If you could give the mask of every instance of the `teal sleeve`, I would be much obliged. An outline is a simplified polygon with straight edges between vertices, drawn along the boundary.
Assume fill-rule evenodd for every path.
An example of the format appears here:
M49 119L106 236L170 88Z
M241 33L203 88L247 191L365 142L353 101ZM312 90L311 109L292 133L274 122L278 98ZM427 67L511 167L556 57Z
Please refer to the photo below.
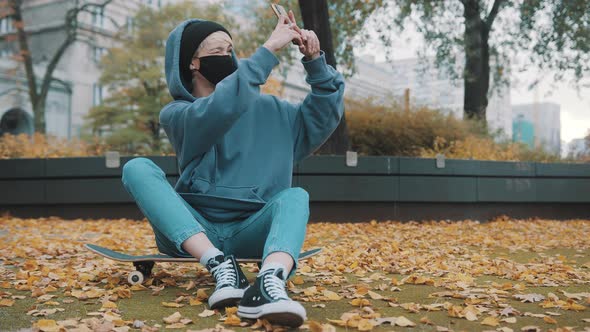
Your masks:
M278 64L278 60L272 52L261 45L250 58L240 60L236 71L217 84L214 92L206 97L197 98L194 102L182 101L176 101L169 104L160 112L160 123L166 132L177 153L182 155L184 161L189 161L203 154L211 149L213 145L217 143L248 108L247 104L256 98L260 93L260 85L265 83L273 68Z
M320 57L310 61L301 60L307 73L306 81L311 87L311 91L301 103L293 105L283 101L283 105L290 107L288 111L294 143L294 163L301 161L310 155L324 143L334 131L342 118L344 110L343 97L345 86L343 76L332 67L326 63L325 55L322 50Z

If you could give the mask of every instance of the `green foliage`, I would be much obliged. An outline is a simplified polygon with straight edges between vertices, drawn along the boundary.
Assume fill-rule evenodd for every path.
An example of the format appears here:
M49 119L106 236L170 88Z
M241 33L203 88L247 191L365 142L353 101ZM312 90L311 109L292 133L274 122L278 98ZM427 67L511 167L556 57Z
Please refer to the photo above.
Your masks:
M163 131L159 124L159 111L172 100L167 88L164 72L164 44L170 32L181 22L189 18L201 18L216 21L224 25L231 31L235 25L233 20L224 13L221 5L200 5L193 2L184 2L177 4L165 6L157 10L145 6L140 9L135 17L133 33L129 37L126 27L117 34L122 46L110 48L108 53L101 61L102 74L99 82L109 88L110 95L99 105L91 109L87 116L88 126L93 133L108 132L107 143L122 152L145 153L154 153L169 152L171 148L165 139Z
M543 69L552 69L556 71L554 81L559 81L566 77L570 77L573 83L580 83L590 70L590 2L585 0L542 0L526 1L504 0L388 0L386 10L375 19L379 27L391 26L390 22L392 16L398 29L403 30L408 22L412 22L424 38L426 45L419 53L425 54L428 47L436 53L436 66L446 70L455 78L462 78L463 73L457 70L456 62L459 54L465 56L464 23L464 7L477 4L482 22L488 25L490 54L493 60L491 73L496 83L505 83L505 69L509 64L514 71L528 69L532 66ZM392 32L381 28L385 32L379 35L385 42L391 42ZM523 63L515 63L516 57ZM387 49L389 55L394 50Z
M544 69L555 70L554 80L559 81L568 75L578 82L590 71L590 1L584 0L537 0L533 1L524 1L519 8L521 21L519 27L521 32L518 46L524 49L533 49L531 62L540 68Z

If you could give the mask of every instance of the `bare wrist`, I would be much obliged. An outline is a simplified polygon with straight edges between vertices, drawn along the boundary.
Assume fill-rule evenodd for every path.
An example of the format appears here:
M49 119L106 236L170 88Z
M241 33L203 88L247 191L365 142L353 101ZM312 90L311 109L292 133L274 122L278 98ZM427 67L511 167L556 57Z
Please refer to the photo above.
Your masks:
M271 45L267 43L263 44L263 47L267 48L270 52L275 53L277 52L277 49Z
M305 56L304 59L306 61L311 61L316 59L320 57L320 52L317 53L310 56Z

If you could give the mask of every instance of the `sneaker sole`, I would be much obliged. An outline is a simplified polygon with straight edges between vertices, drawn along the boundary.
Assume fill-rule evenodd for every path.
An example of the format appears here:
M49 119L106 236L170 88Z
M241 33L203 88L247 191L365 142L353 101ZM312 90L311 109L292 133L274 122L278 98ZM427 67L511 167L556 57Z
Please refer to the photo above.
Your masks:
M239 306L237 314L241 317L252 319L265 319L273 324L283 325L293 327L299 327L306 320L305 309L299 305L293 305L294 302L290 301L278 301L280 302L271 303L256 307L249 307Z
M220 309L226 307L233 306L237 305L243 296L244 292L244 289L223 289L213 293L209 299L208 302L210 309Z

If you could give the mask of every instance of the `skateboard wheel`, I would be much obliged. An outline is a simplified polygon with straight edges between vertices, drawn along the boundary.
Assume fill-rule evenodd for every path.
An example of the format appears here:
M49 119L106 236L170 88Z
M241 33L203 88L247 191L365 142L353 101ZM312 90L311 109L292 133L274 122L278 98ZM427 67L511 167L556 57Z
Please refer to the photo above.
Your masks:
M131 285L142 284L144 280L144 275L139 271L133 271L128 274L128 281Z
M151 274L153 267L155 263L152 261L148 261L144 262L134 262L134 267L135 265L136 270L142 273L145 279L149 278Z

